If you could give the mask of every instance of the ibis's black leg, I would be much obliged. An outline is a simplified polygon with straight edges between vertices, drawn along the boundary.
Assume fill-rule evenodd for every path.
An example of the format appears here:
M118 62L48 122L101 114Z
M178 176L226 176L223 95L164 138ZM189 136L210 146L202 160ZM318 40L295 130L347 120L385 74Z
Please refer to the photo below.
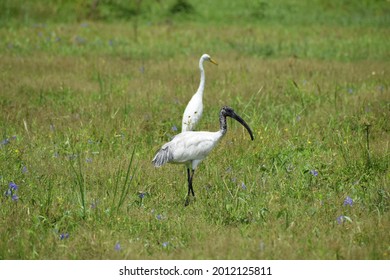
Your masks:
M190 191L192 187L192 183L191 180L192 182L191 178L192 179L190 174L190 170L191 169L187 168L187 175L188 191L188 196L190 195Z
M192 175L189 168L187 168L188 187L188 192L187 197L185 202L185 206L188 206L190 201L189 202L190 196L191 193L193 197L194 195L195 197L193 187L192 185L192 181L194 173L194 170L192 170Z
M190 193L192 186L190 171L189 167L188 169L187 167L187 176L188 188L188 192L185 203L185 206L188 206L189 204L189 199Z
M190 179L190 189L193 196L195 197L194 190L193 189L192 182L194 174L194 170L192 170L192 173Z

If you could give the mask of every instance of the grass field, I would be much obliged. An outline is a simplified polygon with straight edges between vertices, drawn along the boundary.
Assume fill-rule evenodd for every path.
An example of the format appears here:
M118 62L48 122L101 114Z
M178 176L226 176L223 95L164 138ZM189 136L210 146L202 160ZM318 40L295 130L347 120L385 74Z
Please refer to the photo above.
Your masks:
M271 1L140 1L124 10L124 1L101 1L100 6L92 7L92 1L47 1L34 0L23 6L20 1L5 1L0 4L0 195L0 259L390 259L390 175L389 171L390 111L390 3L386 1ZM156 151L180 131L182 112L199 84L198 59L204 53L210 54L220 65L206 64L205 107L199 130L218 130L218 112L223 105L229 105L246 120L254 132L255 140L251 141L247 133L237 122L229 121L227 135L195 172L194 185L197 200L184 208L187 185L185 168L179 164L153 168L151 161Z

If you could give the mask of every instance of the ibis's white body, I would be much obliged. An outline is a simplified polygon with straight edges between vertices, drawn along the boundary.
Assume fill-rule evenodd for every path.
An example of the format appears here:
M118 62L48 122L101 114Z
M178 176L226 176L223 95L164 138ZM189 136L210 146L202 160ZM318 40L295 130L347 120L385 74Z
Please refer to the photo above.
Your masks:
M164 144L153 160L153 162L156 162L156 166L160 166L166 163L178 163L185 164L194 171L198 165L213 149L222 137L225 134L221 131L214 132L200 131L186 131L177 135L168 143Z
M203 111L203 96L205 84L205 73L203 65L203 61L209 61L215 64L218 64L213 60L211 59L209 55L205 54L201 56L199 61L200 77L200 83L198 89L189 102L184 112L182 120L182 132L188 131L192 131L194 130L202 115Z

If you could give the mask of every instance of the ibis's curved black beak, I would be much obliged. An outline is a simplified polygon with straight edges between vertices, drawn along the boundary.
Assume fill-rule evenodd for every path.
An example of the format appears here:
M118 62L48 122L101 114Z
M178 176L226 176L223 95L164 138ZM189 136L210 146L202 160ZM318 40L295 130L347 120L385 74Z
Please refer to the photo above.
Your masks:
M232 108L226 106L222 108L225 112L225 115L230 117L236 120L244 126L247 130L250 135L252 141L253 140L254 140L253 134L251 129L247 123L238 115L236 114Z

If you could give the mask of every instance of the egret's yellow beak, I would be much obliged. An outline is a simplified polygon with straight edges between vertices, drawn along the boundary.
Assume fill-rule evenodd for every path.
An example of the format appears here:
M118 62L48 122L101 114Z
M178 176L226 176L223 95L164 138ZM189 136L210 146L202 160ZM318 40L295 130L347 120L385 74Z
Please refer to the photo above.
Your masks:
M214 60L211 58L210 57L210 62L216 65L218 65L218 63Z

